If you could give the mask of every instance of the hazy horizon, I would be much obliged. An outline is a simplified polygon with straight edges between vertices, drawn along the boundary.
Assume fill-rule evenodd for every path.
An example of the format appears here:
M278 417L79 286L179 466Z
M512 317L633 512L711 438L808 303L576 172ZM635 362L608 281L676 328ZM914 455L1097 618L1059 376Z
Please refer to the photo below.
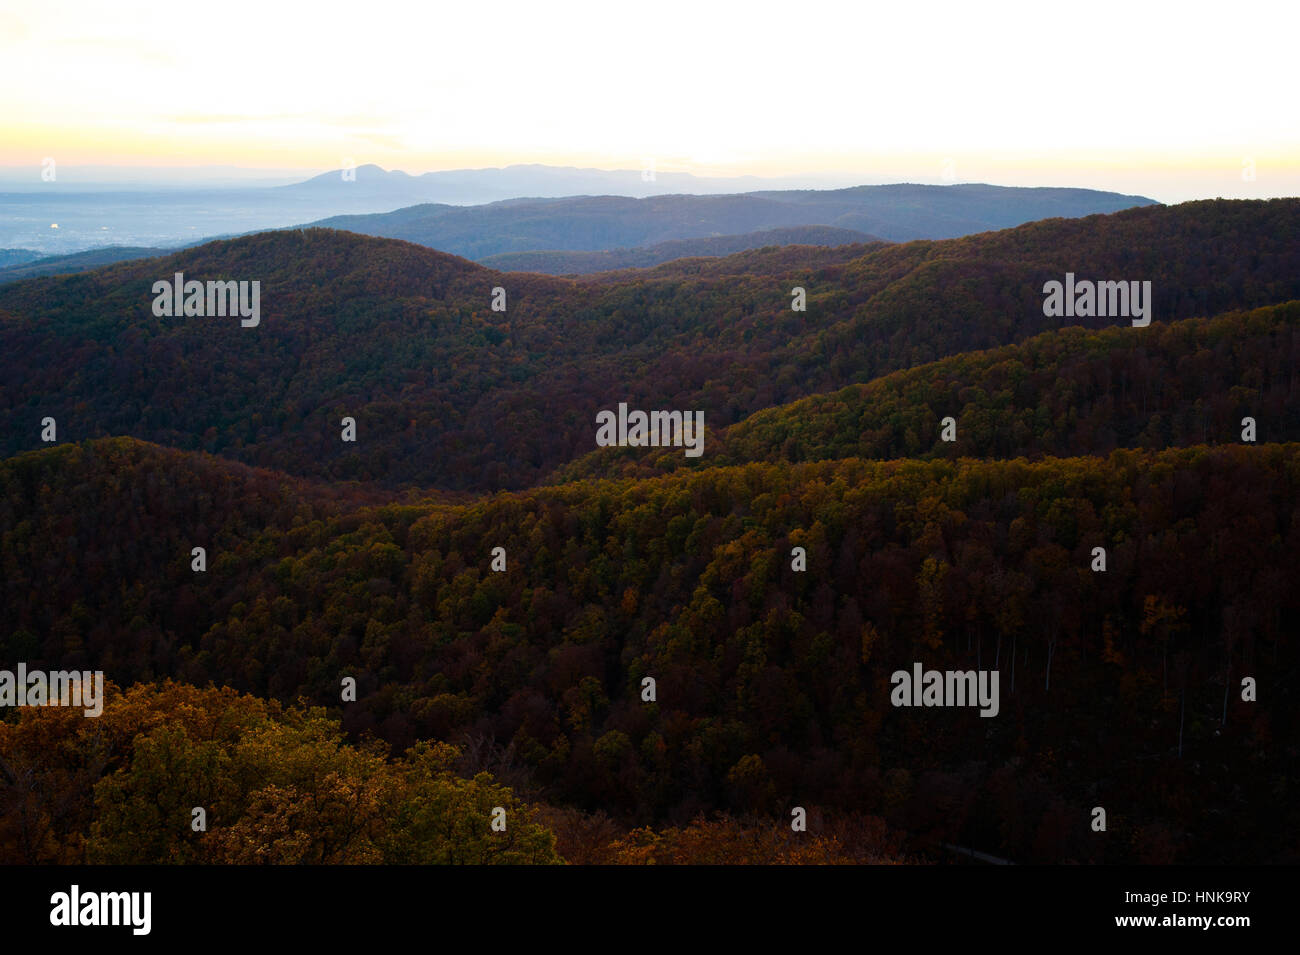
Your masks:
M842 171L759 173L703 166L653 167L657 175L686 175L701 182L750 179L753 185L738 183L736 188L716 191L748 191L768 188L835 189L857 186L910 183L930 185L980 184L1027 188L1078 188L1141 196L1166 204L1217 198L1284 198L1300 195L1300 174L1273 177L1260 184L1258 164L1254 181L1241 178L1242 168L1217 178L1190 169L1123 174L1097 170L1069 179L1007 163L982 166L990 175L960 175L954 163L935 162L930 170L919 167L888 173ZM59 186L71 192L81 187L91 191L134 191L193 189L244 189L292 185L342 169L340 165L324 168L249 167L203 163L192 166L154 165L143 163L103 164L57 164L57 180L42 180L43 163L39 162L0 165L0 192L37 192ZM387 172L401 172L415 178L429 173L480 172L532 166L583 170L601 173L642 173L644 166L601 166L588 163L550 163L521 160L486 165L431 168L389 165L357 159L354 166L375 165Z
M415 8L384 0L359 8L339 4L308 17L298 8L231 0L216 18L208 7L176 8L149 0L102 9L84 0L54 8L19 0L0 12L1 166L36 176L48 159L62 170L211 167L229 179L270 178L372 163L413 173L537 164L609 170L654 168L706 177L820 178L841 184L981 182L999 185L1077 187L1148 196L1166 204L1201 198L1264 198L1300 195L1300 124L1289 101L1289 44L1299 17L1293 4L1257 4L1248 19L1181 10L1177 17L1129 3L1096 3L1087 16L1015 2L976 6L944 1L913 9L849 9L813 0L792 17L783 7L754 6L742 15L678 1L613 13L595 3L569 3L562 14L518 3L481 4L471 9ZM320 53L347 49L343 62Z

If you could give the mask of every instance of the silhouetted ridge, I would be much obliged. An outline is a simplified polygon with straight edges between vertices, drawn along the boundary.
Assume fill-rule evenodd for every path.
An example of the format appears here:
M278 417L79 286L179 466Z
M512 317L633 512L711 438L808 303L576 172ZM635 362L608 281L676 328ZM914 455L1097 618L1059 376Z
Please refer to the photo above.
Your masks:
M37 279L0 287L0 340L9 372L0 386L0 454L39 446L42 418L55 417L63 440L126 434L176 447L203 450L308 477L466 490L527 487L595 448L595 415L624 402L634 409L698 409L715 432L764 409L961 353L1008 345L1068 326L1131 329L1127 317L1045 317L1043 283L1073 273L1080 279L1152 282L1152 318L1161 323L1300 299L1300 200L1206 202L1036 223L984 236L883 246L843 263L788 248L745 252L703 265L697 259L599 282L499 272L407 243L323 230L266 233L73 276ZM151 313L152 283L180 271L189 279L261 281L261 324L245 329L238 318L157 318ZM344 417L356 421L357 442L340 440ZM806 289L807 311L791 311L794 287Z

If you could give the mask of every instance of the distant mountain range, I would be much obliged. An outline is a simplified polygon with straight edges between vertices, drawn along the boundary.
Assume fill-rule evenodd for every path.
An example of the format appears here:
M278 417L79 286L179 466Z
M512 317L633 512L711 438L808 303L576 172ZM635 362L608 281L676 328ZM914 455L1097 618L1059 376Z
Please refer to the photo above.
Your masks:
M643 247L588 251L571 251L567 250L503 253L478 260L484 265L504 271L519 271L558 275L585 274L632 268L647 268L683 258L727 256L750 249L796 245L834 247L884 241L876 237L857 231L827 226L798 226L733 235L670 240Z
M242 180L231 170L209 170L207 177L174 169L59 167L57 180L43 181L33 167L0 169L0 249L32 253L31 258L63 255L110 246L179 247L203 240L284 227L334 215L379 213L428 202L460 205L513 199L615 194L634 197L671 193L716 194L775 188L824 188L850 185L852 180L817 177L773 178L710 178L681 173L656 173L652 179L636 170L608 170L528 165L437 172L415 175L365 164L355 169L334 170L297 183L282 179L271 186L259 172L258 179Z
M39 257L39 253L33 250L27 249L0 249L0 268L7 268L14 265L31 261Z
M188 450L204 450L307 477L472 491L526 487L591 449L594 412L622 399L636 407L705 408L711 430L725 427L761 410L963 352L1013 344L1069 323L1096 329L1114 326L1114 318L1053 319L1043 316L1043 283L1066 274L1150 278L1157 323L1300 299L1299 200L1204 202L1126 210L1114 215L1035 222L1010 230L951 240L868 246L850 261L810 263L782 248L755 270L750 249L727 274L692 275L673 264L607 282L502 272L409 243L315 228L264 233L74 275L15 282L0 288L0 352L6 356L7 380L0 385L0 456L40 447L40 418L55 416L66 439L125 434ZM177 272L201 279L256 277L261 283L261 325L254 333L233 319L162 319L151 314L152 284ZM347 414L366 434L364 455L338 440L338 421ZM795 284L807 288L807 313L792 313L789 295ZM494 313L489 305L494 286L509 289L509 311Z
M153 247L109 246L65 255L40 257L37 253L21 250L6 250L26 253L7 260L0 251L0 284L43 275L76 273L117 262L162 255L172 250Z
M299 183L278 187L279 194L296 196L363 198L387 201L395 206L433 202L457 205L487 203L523 197L554 198L582 195L613 195L637 197L684 193L697 194L724 194L776 188L823 188L845 184L845 177L795 177L773 178L751 176L733 177L703 177L687 173L646 170L614 170L522 164L503 167L441 171L414 175L369 164L349 170L333 170Z
M51 193L48 201L31 195L3 197L22 224L11 235L0 228L0 241L33 247L0 251L0 282L146 256L160 250L190 247L208 239L250 234L270 228L294 228L320 210L340 208L364 214L333 215L310 224L410 241L506 270L569 274L654 266L681 257L730 254L767 245L821 245L952 237L1010 227L1037 219L1081 216L1155 204L1149 198L1081 189L910 185L862 186L832 190L766 191L717 195L591 196L514 198L471 206L429 202L380 213L365 211L408 201L435 182L496 182L520 189L544 180L553 189L593 184L587 173L601 173L600 185L627 186L617 172L531 167L430 174L435 180L361 166L355 183L334 172L290 187L144 195ZM532 179L497 176L518 169L527 170ZM57 220L59 229L37 224ZM713 188L720 180L697 180Z
M560 199L520 199L468 207L427 203L382 214L334 216L309 224L405 240L478 260L507 253L561 250L595 251L649 246L672 240L735 235L789 227L819 225L862 232L891 241L950 238L1011 227L1030 221L1058 217L1070 218L1156 204L1153 199L1083 189L1002 187L978 184L945 186L901 184L832 190L770 191L714 196L673 195L636 198L613 196L577 196Z

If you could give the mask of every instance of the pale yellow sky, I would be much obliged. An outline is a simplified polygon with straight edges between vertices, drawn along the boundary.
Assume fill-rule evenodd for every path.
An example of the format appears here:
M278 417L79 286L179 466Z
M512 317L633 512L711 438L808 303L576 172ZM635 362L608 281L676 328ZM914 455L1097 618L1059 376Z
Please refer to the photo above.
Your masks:
M934 181L944 169L959 179L1018 185L1085 185L1162 197L1300 195L1300 111L1295 107L1294 46L1300 15L1296 0L1239 5L1100 1L1086 4L898 2L591 2L293 2L226 0L220 3L7 0L0 14L0 165L91 164L337 168L349 159L413 172L531 162L633 169L653 157L658 169L713 174L793 175L831 172Z

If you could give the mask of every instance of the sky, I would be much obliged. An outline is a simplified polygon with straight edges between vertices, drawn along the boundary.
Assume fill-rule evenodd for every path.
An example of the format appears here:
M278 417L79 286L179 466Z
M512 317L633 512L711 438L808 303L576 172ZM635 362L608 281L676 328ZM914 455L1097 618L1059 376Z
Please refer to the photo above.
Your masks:
M966 181L1103 188L1174 202L1190 198L1300 196L1300 120L1293 63L1300 3L1096 2L1089 3L800 1L612 3L608 2L296 2L225 0L219 3L6 0L0 11L0 166L38 171L46 157L66 166L212 167L321 171L368 162L412 172L532 163L687 171L702 175L826 175L925 182Z

